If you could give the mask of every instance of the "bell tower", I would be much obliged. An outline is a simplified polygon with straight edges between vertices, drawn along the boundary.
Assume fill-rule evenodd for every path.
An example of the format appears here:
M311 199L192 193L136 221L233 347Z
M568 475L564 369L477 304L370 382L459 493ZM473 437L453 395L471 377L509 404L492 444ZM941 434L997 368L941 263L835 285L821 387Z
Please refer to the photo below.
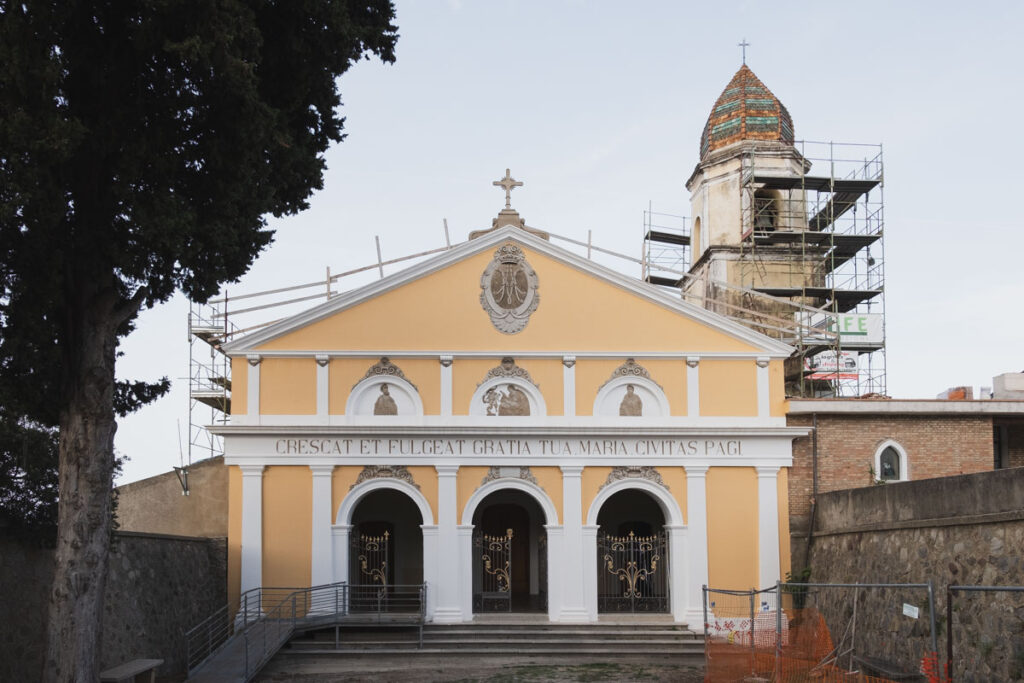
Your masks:
M752 302L714 283L750 289L820 286L825 278L821 269L813 267L813 258L794 262L787 247L760 246L757 263L750 263L751 237L807 231L807 223L801 181L810 165L794 146L793 121L785 107L745 63L733 77L711 109L700 142L700 160L685 185L691 194L691 258L689 273L683 284L683 294L703 297L708 308L750 307ZM737 311L721 310L725 314L735 315Z

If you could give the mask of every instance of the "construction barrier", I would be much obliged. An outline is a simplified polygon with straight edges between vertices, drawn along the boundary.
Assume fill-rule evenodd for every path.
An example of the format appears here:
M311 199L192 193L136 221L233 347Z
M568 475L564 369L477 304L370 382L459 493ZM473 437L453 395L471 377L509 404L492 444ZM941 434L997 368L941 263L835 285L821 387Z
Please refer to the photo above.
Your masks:
M879 604L908 599L911 592L926 589L926 605L933 605L930 585L862 585L780 584L769 590L731 591L705 588L705 625L706 681L715 683L773 681L862 681L870 683L913 681L940 683L939 668L934 648L934 622L928 614L906 617L919 630L926 650L919 655L914 637L892 645L899 651L897 656L880 644L890 640L894 632L878 630L892 628L888 615L864 613L864 602L877 611ZM875 589L874 602L857 593ZM909 603L897 603L900 610L911 612Z

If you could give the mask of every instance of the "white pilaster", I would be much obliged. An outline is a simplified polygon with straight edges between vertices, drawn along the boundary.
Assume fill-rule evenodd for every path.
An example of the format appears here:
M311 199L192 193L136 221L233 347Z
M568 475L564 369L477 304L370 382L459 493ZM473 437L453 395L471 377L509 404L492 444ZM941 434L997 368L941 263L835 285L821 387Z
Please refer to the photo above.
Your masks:
M598 605L597 594L598 574L600 570L597 559L597 538L600 527L596 525L587 525L582 527L582 552L584 558L591 558L591 561L584 563L583 586L585 604L589 621L598 621Z
M317 354L316 359L317 366L316 373L316 412L319 422L326 424L328 418L329 388L329 357L325 354Z
M685 619L692 631L704 632L703 597L702 587L708 583L708 550L706 477L708 466L685 466L687 487L687 563Z
M261 357L257 354L249 354L247 357L248 364L247 381L247 406L248 422L251 424L258 424L260 419L260 371Z
M766 418L770 417L770 385L769 358L765 357L759 357L756 359L757 371L757 376L756 380L757 392L758 418Z
M347 524L338 524L331 527L333 551L333 583L347 582L349 578L349 561L350 533L353 527Z
M687 368L686 373L687 395L687 415L693 417L700 417L700 411L699 357L691 356L686 359Z
M569 417L575 416L576 412L576 405L575 368L576 360L575 356L563 356L563 412L564 416Z
M460 557L459 532L457 520L457 481L458 465L435 465L438 476L438 517L436 587L436 603L433 621L441 623L463 622L463 605L460 599L460 588L467 585L471 591L471 576L466 576L468 565L460 562L453 567L453 561Z
M475 560L473 550L473 539L474 525L457 525L457 552L448 558L448 562L444 566L442 571L453 572L464 578L460 587L459 600L462 621L469 622L473 620L473 564ZM452 565L453 560L456 564L453 569Z
M452 370L453 360L453 355L440 355L440 411L442 416L451 416L453 412Z
M262 586L262 476L264 465L252 466L244 465L240 467L242 474L242 516L240 570L240 591L244 592Z
M773 587L780 578L779 527L777 477L779 467L771 466L769 467L757 467L758 489L758 524L759 534L758 538L759 556L759 588Z
M439 561L437 552L438 546L438 525L421 525L423 544L423 581L427 584L426 595L426 621L433 621L437 600L436 591L438 576L438 569Z
M584 622L589 620L589 614L586 606L584 592L585 573L584 566L595 561L596 555L584 557L583 550L582 487L581 474L584 467L577 465L561 466L563 485L563 536L564 542L562 554L562 591L561 608L558 614L559 622Z
M687 554L687 526L680 524L666 524L664 527L668 535L668 566L670 574L669 581L670 612L677 623L684 623L688 621L686 584L687 570L686 562Z
M331 583L334 578L333 556L332 547L333 541L331 525L332 521L332 481L333 465L309 465L312 472L312 522L311 585L316 586Z

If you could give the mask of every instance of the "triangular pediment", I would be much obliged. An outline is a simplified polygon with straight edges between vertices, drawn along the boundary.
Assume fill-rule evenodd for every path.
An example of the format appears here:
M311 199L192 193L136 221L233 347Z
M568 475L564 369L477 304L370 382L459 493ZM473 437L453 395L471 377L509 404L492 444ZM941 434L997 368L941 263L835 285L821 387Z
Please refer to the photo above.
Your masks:
M530 352L629 354L644 352L756 354L774 357L788 356L792 348L721 316L683 301L680 297L604 267L511 225L458 245L437 256L365 286L337 296L326 302L224 346L231 356L262 351L297 352L366 351L376 353L407 351L523 353ZM537 303L520 331L503 333L481 301L482 277L503 245L516 247L536 276Z

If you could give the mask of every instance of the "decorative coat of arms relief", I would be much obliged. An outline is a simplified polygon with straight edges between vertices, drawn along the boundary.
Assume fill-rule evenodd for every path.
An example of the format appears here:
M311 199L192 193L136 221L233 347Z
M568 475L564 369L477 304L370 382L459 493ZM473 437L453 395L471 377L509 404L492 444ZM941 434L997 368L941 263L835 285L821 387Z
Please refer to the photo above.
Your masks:
M514 334L523 330L539 304L538 276L526 260L522 250L514 244L504 244L496 250L493 261L489 264L482 275L480 301L496 329L505 334Z

